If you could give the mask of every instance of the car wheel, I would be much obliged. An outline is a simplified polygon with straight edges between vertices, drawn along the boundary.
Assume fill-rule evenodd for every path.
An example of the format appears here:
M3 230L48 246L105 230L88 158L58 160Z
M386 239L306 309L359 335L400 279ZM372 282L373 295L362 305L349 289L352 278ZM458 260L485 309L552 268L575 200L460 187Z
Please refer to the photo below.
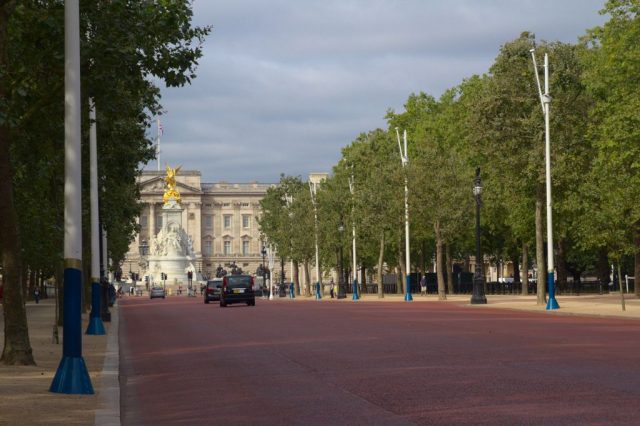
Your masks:
M205 304L209 304L209 302L210 304L209 299L205 298L204 301Z
M246 304L247 306L251 306L251 302L249 301L247 301Z
M220 303L220 307L226 307L226 303L225 302L221 300Z
M251 306L255 306L255 301L254 299L251 303Z

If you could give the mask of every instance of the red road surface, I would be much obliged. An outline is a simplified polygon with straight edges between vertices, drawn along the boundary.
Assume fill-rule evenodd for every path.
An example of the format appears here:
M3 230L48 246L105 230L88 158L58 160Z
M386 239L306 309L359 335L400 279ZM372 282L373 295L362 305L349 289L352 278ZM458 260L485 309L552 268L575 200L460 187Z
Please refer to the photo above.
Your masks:
M122 424L295 424L299 425L370 424L640 424L640 321L538 314L437 303L373 303L300 300L256 301L256 307L205 305L200 298L172 297L165 299L128 298L120 300L120 365Z

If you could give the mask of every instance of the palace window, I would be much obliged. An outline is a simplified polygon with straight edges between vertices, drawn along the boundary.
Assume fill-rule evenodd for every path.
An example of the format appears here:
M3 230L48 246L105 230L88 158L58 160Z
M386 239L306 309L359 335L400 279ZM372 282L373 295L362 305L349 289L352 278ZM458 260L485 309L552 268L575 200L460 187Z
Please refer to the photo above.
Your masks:
M249 255L250 247L250 243L248 240L244 240L243 242L242 240L242 254L245 256Z
M226 229L230 229L231 227L231 220L232 216L230 215L224 215L224 228Z
M242 215L242 225L244 229L250 228L250 220L251 216L249 215Z
M203 254L206 256L212 256L213 252L212 243L213 242L209 240L205 240L204 243L203 250Z
M142 229L143 227L143 229L147 227L147 217L146 215L142 215L141 214L139 223L141 227Z
M232 241L226 240L224 242L224 252L222 252L226 255L230 255L231 253L231 242Z
M162 227L162 215L158 215L157 217L156 215L156 223L155 221L156 229L156 234Z
M204 220L205 228L208 229L212 229L213 227L213 215L204 215Z

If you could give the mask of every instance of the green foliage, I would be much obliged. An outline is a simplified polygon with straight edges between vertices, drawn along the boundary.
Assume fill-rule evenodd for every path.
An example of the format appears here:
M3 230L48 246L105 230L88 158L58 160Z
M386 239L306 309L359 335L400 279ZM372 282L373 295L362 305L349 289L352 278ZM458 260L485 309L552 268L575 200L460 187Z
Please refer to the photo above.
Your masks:
M152 143L145 134L152 116L160 112L160 92L154 81L163 82L169 86L179 86L189 83L195 76L195 68L202 53L200 45L210 29L191 26L191 5L189 1L137 2L116 0L109 2L86 1L81 4L81 40L83 115L83 173L85 223L88 223L88 167L88 98L93 97L97 106L97 116L100 200L100 216L108 232L110 256L116 263L123 258L136 230L135 219L139 212L139 193L135 183L141 165L154 158ZM24 1L16 8L9 31L10 42L8 54L11 67L3 72L3 82L10 90L5 107L0 110L1 119L12 124L11 160L15 170L14 185L25 259L30 268L40 269L49 275L62 256L63 227L62 223L64 168L64 139L63 128L64 106L64 3L59 1Z

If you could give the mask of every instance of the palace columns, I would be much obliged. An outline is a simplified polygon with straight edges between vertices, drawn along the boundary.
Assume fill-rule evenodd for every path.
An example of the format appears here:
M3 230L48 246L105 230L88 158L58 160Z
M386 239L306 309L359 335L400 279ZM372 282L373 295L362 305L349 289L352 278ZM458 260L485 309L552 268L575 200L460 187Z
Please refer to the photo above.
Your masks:
M156 203L153 202L149 203L149 219L148 223L149 229L148 233L149 237L149 241L155 237L155 204Z

